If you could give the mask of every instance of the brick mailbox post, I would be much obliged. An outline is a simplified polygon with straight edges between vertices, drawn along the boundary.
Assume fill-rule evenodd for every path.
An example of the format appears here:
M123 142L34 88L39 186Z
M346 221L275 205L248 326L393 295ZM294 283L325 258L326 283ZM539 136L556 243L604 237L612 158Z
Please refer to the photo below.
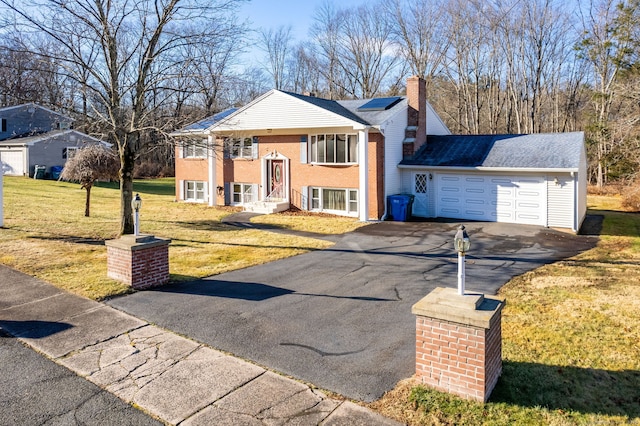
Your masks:
M169 281L169 268L168 247L170 240L147 235L124 235L120 238L106 241L107 251L107 277L126 283L135 289L144 289L159 286L165 284Z
M421 383L439 390L477 401L486 402L495 386L502 371L501 332L501 311L504 304L503 300L478 294L468 294L460 295L454 288L437 288L413 306L412 311L416 316L416 376Z

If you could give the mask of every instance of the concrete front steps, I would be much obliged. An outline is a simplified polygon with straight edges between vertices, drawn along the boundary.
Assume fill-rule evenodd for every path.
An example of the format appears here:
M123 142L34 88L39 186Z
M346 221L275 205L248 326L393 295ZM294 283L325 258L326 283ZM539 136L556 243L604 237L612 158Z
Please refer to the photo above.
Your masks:
M255 202L244 204L243 211L248 212L263 214L270 214L284 211L289 209L290 205L287 201L257 201Z

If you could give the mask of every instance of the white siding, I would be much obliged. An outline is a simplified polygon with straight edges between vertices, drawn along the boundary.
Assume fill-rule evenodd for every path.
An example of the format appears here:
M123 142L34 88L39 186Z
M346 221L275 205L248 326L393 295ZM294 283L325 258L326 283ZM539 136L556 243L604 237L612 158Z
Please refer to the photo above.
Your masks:
M452 133L450 131L429 103L427 101L426 108L426 130L428 135L449 135Z
M552 227L574 229L574 224L575 212L574 208L575 202L575 189L574 178L568 173L564 174L560 173L552 173L548 175L547 184L548 207L547 222L547 226Z
M303 129L333 127L355 127L364 128L365 126L353 121L282 92L276 91L270 91L250 104L228 119L223 120L212 128L216 131L243 131L271 129Z
M384 176L385 196L396 194L403 192L409 192L410 186L404 185L402 170L397 167L402 160L402 145L405 135L405 130L407 126L407 109L404 108L385 123L384 132L385 141L384 146Z

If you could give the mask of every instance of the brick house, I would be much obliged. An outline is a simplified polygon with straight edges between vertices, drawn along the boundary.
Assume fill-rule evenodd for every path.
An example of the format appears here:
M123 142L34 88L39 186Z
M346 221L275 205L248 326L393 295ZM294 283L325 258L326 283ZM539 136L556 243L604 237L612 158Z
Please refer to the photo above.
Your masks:
M281 211L293 206L306 210L313 210L357 217L362 220L379 219L385 215L385 194L396 193L401 183L399 164L405 150L424 142L427 126L436 134L444 135L450 132L426 101L424 94L424 81L416 77L408 80L407 88L408 96L359 100L334 101L275 90L271 90L242 108L215 116L172 134L180 140L176 149L176 192L178 200L204 202L213 205L239 205L250 211L263 212Z
M425 81L417 77L409 77L405 96L357 100L330 100L276 90L269 91L242 108L228 110L172 133L176 140L176 198L181 201L240 206L249 211L268 213L285 210L293 206L301 209L356 217L363 221L387 219L387 196L402 193L414 194L413 216L513 222L578 229L586 211L586 158L582 133L539 135L453 136L426 100Z

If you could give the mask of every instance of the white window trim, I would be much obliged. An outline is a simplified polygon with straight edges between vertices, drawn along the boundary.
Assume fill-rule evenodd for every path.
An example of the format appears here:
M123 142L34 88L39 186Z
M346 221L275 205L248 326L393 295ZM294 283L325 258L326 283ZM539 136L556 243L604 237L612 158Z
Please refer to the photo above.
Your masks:
M252 183L230 182L230 206L242 206L254 202L258 200L257 185ZM240 184L241 190L239 193L235 192L235 186ZM236 194L240 195L240 201L238 202L235 201L235 196ZM245 195L247 192L247 188L249 189L250 197L246 199Z
M207 181L183 180L182 183L182 193L184 197L184 202L202 203L206 203L208 200ZM190 183L194 184L194 190L195 198L189 198L189 192L188 187ZM202 184L202 189L198 191L197 186L198 184ZM202 193L202 197L198 198L198 193Z
M333 165L331 166L342 165L346 166L353 165L357 165L359 162L359 151L358 146L360 142L358 139L358 135L354 133L319 133L315 134L309 135L308 142L308 157L309 163L319 165ZM356 145L355 148L354 153L356 157L355 161L335 162L317 161L317 152L314 151L314 147L317 151L317 140L318 136L324 136L324 140L326 141L328 135L333 135L335 141L338 135L344 136L345 140L345 156L349 156L349 138L354 136ZM334 148L334 157L337 152ZM325 146L325 158L326 156L326 144Z
M360 201L358 196L359 190L354 188L320 187L310 186L308 188L309 193L308 197L309 201L309 210L312 211L352 217L358 217L359 205ZM345 205L347 210L341 210L325 209L323 206L322 190L340 190L345 191ZM351 203L350 194L350 193L355 192L355 201L357 205L355 211L350 211L350 205ZM319 190L319 196L318 200L319 208L314 208L313 205L314 200L313 195L313 190Z
M246 137L230 137L226 138L224 142L229 154L229 158L234 159L253 159L257 158L255 150L255 137L251 136ZM252 141L250 146L245 146L244 143L248 140ZM233 154L235 150L237 150L237 154Z
M191 140L187 140L183 143L182 150L182 158L192 159L195 158L207 158L207 152L208 140L204 138L202 141L198 142Z
M63 153L63 159L67 160L73 158L77 153L79 149L79 147L75 146L69 146L64 148Z

